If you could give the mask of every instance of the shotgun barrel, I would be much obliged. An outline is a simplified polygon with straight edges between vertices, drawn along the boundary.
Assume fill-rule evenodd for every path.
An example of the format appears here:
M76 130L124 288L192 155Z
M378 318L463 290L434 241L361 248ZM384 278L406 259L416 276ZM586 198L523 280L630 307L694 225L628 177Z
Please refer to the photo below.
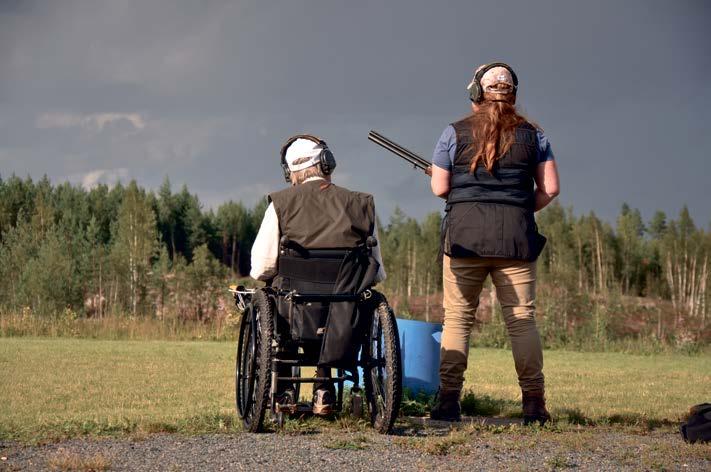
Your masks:
M368 139L395 154L410 163L416 168L424 170L431 166L431 163L413 152L403 147L375 131L371 130L368 135Z

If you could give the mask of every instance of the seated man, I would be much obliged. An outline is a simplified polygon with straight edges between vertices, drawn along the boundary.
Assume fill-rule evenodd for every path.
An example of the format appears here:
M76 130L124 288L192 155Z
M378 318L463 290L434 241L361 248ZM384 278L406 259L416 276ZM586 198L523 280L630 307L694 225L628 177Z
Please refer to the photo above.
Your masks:
M373 197L368 194L351 191L331 183L331 174L336 165L333 155L324 141L310 135L298 135L289 139L281 149L281 163L285 176L291 187L269 195L270 202L252 249L250 274L252 278L265 281L278 277L278 263L280 239L285 236L292 242L306 249L333 249L350 248L364 243L369 236L377 237ZM328 383L314 383L313 414L324 415L331 413L334 396L333 384ZM383 281L386 276L382 262L379 246L375 246L372 255L380 266L374 282ZM316 377L330 377L330 367L318 366ZM292 395L285 402L295 401L292 388L288 386L279 389L285 395ZM304 346L305 354L318 357L315 346ZM280 377L289 374L280 372Z

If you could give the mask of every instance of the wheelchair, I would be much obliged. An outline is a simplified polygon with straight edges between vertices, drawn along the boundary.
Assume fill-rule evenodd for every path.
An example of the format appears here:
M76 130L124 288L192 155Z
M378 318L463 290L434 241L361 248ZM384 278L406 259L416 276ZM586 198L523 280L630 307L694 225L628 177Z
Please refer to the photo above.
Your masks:
M331 384L335 390L334 413L344 411L344 384L350 381L350 414L360 417L366 414L374 429L383 434L389 434L399 413L402 391L402 371L399 339L395 316L385 297L369 285L352 286L348 289L334 281L334 276L347 265L344 261L368 258L377 242L372 236L362 247L343 250L307 250L294 245L284 238L280 241L279 270L280 283L270 284L262 288L231 287L238 309L243 312L238 337L235 384L237 412L248 432L264 431L266 417L270 416L278 429L283 428L285 416L304 416L311 412L311 405L298 402L300 385L306 383ZM324 340L330 330L337 334L336 318L337 303L355 307L357 322L344 325L351 330L345 362L335 359L324 365L337 373L331 377L301 377L301 367L317 367L320 360L306 353L308 343L312 353L316 343L320 345L321 361L326 349L323 344L333 345L333 340ZM287 383L294 386L296 403L281 404L278 386Z

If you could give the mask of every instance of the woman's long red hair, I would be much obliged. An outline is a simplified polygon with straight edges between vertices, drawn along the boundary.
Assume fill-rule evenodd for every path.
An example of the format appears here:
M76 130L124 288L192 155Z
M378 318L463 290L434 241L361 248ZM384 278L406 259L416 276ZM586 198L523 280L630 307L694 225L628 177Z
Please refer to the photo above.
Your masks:
M514 104L515 97L511 94L505 97L510 99L502 99L500 94L485 93L483 102L478 104L472 116L472 128L475 150L470 166L470 172L474 172L477 166L481 163L491 174L497 160L507 153L514 141L516 128L528 120L518 113Z

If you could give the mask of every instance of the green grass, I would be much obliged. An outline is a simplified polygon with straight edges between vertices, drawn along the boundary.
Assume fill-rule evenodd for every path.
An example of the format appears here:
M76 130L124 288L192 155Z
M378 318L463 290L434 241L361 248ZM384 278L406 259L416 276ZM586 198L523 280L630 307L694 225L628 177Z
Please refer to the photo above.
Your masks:
M692 405L708 401L708 393L711 389L711 355L688 356L677 354L644 356L616 353L587 353L563 351L546 351L544 355L544 372L546 376L547 402L554 417L571 419L575 422L642 424L653 426L659 423L674 423L679 421ZM510 351L491 349L474 349L470 356L470 367L466 375L466 385L472 388L475 396L481 396L489 409L485 413L512 416L520 411L520 394Z
M0 338L0 399L0 436L27 440L91 434L158 432L226 431L235 428L233 409L233 345L229 343L142 341L103 341L59 339Z
M157 432L203 433L236 431L240 429L234 413L234 343L218 342L112 341L29 338L0 338L0 438L33 442L81 435L142 434ZM545 355L549 407L554 416L576 423L656 425L679 421L691 405L708 400L707 393L711 388L710 355L690 356L679 355L639 356L613 353L587 353L547 351ZM474 392L474 413L514 417L520 413L520 397L510 351L495 349L472 349L467 388Z

